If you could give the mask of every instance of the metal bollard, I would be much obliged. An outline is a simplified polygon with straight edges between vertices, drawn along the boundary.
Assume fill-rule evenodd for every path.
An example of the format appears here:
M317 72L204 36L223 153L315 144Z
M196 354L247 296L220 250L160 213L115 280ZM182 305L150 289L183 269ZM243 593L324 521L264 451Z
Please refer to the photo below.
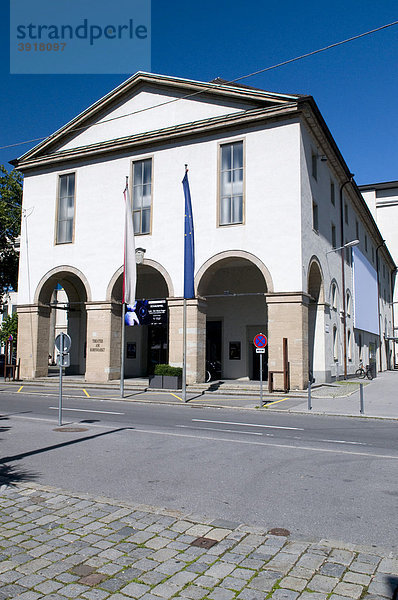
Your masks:
M308 410L312 410L311 395L311 381L309 381L308 384Z
M363 389L363 385L364 384L360 383L360 414L364 414L364 400Z

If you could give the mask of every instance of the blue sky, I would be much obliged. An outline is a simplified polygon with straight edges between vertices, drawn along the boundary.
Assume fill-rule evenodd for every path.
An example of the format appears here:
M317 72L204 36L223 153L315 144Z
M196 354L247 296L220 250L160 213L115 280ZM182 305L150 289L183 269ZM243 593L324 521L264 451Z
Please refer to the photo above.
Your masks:
M273 2L225 0L200 2L152 0L152 72L207 81L217 76L232 79L397 20L398 10L396 0L371 1L367 0L320 0ZM320 54L248 79L244 83L277 92L311 94L315 99L342 153L358 184L398 180L398 127L397 110L398 88L398 25ZM0 64L1 92L0 99L0 146L48 135L127 78L131 73L123 75L9 75L9 21L7 9L0 23ZM0 150L0 163L4 164L26 151L29 145ZM92 7L97 3L85 0Z

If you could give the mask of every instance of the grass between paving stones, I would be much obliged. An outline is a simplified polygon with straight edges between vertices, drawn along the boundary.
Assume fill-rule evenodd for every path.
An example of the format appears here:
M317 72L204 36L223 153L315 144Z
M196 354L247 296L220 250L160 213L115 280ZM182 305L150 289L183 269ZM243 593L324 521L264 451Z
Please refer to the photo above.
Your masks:
M278 589L289 589L287 588L283 588L280 586L280 582L283 578L282 576L274 585L271 590L266 596L266 600L272 596L274 592Z
M132 583L146 585L150 588L147 593L149 593L156 587L165 583L172 578L174 574L168 575L165 574L165 578L154 584L150 584L146 583L138 577L126 580L125 585ZM232 599L233 600L241 593L242 589L246 588L259 572L244 566L238 566L240 568L254 573L246 582L244 588L237 590L230 588L225 588L235 593ZM218 562L223 555L231 550L243 540L237 540L235 544L228 548L220 555L215 555L214 560L206 564L209 568ZM209 595L215 590L226 577L220 579L220 582L214 587L200 586L209 592L204 596L201 600L207 600ZM187 567L200 560L202 553L195 558L186 562L184 566L179 572L185 572ZM187 583L178 591L170 597L170 600L180 595L181 591L191 586L196 585L194 581ZM108 591L101 585L115 576L108 576L107 579L90 588ZM279 584L280 578L273 587L271 592L265 598L269 598L275 590L280 588ZM134 549L141 548L146 548L145 543L136 544ZM183 554L185 550L178 550L176 555ZM132 567L130 565L121 570L121 573ZM122 538L119 543L126 541L129 536ZM249 558L251 553L244 555L244 559ZM124 553L123 556L129 556L129 553ZM107 564L113 563L110 560ZM167 530L173 531L169 527ZM150 555L147 560L151 560Z
M71 526L67 523L54 522L41 525L41 529L45 529L53 534L56 538L60 536L65 532L76 532L71 535L76 536L76 540L82 541L88 536L95 535L95 530L88 532L86 537L78 534L79 527L77 523ZM177 574L186 571L189 566L200 561L202 556L208 554L204 552L194 557L192 560L187 561L179 571L168 575L164 573L164 577L156 583L150 584L143 581L137 576L129 580L125 580L126 587L130 583L135 583L148 586L148 594L157 586L165 583ZM235 600L240 593L249 586L252 580L262 572L267 571L267 564L288 544L289 538L286 538L284 542L278 550L267 560L266 560L261 568L254 569L236 564L235 568L243 569L252 573L252 576L246 580L244 586L238 590L228 587L224 587L234 593L232 600ZM224 554L231 552L238 544L243 543L245 539L250 533L241 532L245 535L236 539L232 537L228 540L228 535L224 539L231 543L219 554L214 554L214 560L206 561L207 569L221 561ZM151 548L147 548L146 543L136 543L127 541L131 534L129 534L119 540L110 540L110 549L114 546L125 543L133 544L134 548L126 552L122 552L119 558L125 557L131 559L130 552L139 549L145 549L152 550ZM277 589L291 589L287 587L283 588L280 584L283 578L287 577L290 572L303 555L303 551L297 555L297 559L292 564L284 575L276 581L269 592L264 592L264 600L269 600ZM104 581L100 582L96 585L89 587L92 589L105 589L109 594L109 590L102 588L102 584L110 579L115 578L129 568L134 568L134 562L121 567L120 572L113 574L102 573L96 570L102 567L93 567L96 573L100 574L106 578ZM226 577L222 577L218 583L212 587L200 586L208 592L202 599L206 600L211 593L220 586L223 581L232 574L230 572ZM20 544L26 548L29 542L38 545L34 534L24 534L24 541ZM4 539L10 538L13 543L18 543L18 535L15 536L15 531L5 531ZM170 598L174 598L180 595L181 591L195 585L195 581L189 581L183 586ZM88 556L86 557L82 556L83 562L78 565L73 565L69 571L70 574L78 566L86 564L94 557ZM3 523L3 529L10 529L21 524L17 519L13 519L13 523ZM360 598L362 600L368 592L370 581L368 585L360 584L363 588ZM326 553L321 565L315 569L314 574L319 574L323 564L329 559ZM182 549L176 549L176 553L173 558L177 560L179 555L183 555L187 548ZM104 531L117 533L117 528L105 527L100 527ZM305 589L301 593L318 593L311 589L310 582ZM176 521L164 528L164 531L176 532L172 528ZM178 541L178 537L183 536L185 531L179 531L176 538L171 537L170 541ZM349 564L338 578L341 582L344 576L349 570ZM241 562L246 559L250 559L253 549L250 552L242 556ZM101 566L117 564L115 560L110 559ZM30 521L22 520L23 526L27 526L28 523L35 523L35 518ZM351 563L357 559L359 553L354 551ZM150 539L158 536L161 533L154 531ZM11 515L13 506L10 506L5 512ZM140 525L144 530L148 527L144 521ZM332 591L326 595L327 600L335 593ZM55 544L52 552L57 552L57 547ZM149 520L149 527L157 522L152 523ZM150 554L145 558L152 560ZM203 574L198 572L198 578ZM57 581L57 576L55 576L53 581ZM3 546L5 550L8 544ZM146 573L153 569L147 569ZM146 514L142 513L145 519ZM313 552L316 554L316 547ZM139 518L137 514L134 518ZM11 537L16 537L13 541ZM34 590L33 586L29 589ZM211 531L208 536L211 537ZM156 566L153 571L156 572ZM104 541L108 538L105 536ZM195 525L194 521L191 525ZM137 527L138 531L141 528ZM327 551L327 546L324 550Z

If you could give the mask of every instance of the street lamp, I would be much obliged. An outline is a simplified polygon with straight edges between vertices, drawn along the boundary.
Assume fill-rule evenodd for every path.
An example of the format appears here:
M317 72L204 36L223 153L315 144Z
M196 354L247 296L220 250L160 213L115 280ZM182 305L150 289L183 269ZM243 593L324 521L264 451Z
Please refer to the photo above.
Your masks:
M326 255L330 253L336 252L341 250L342 262L342 284L343 290L342 289L343 298L342 300L343 308L342 312L343 316L343 333L344 341L343 345L344 351L344 379L348 378L347 377L347 358L346 335L346 317L345 294L345 280L344 257L344 249L353 247L359 245L360 241L356 239L342 245L327 252Z
M327 254L341 250L345 248L351 247L359 245L360 241L357 239L349 242L348 242L342 246L338 247L339 248L334 248L326 253Z

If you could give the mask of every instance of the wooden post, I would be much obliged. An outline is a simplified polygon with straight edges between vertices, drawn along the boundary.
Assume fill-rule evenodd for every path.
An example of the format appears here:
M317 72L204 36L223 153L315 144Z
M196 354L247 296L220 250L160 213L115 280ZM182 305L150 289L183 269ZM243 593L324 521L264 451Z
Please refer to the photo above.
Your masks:
M287 338L283 338L283 366L284 388L284 392L287 393L289 388L288 356L288 340Z

